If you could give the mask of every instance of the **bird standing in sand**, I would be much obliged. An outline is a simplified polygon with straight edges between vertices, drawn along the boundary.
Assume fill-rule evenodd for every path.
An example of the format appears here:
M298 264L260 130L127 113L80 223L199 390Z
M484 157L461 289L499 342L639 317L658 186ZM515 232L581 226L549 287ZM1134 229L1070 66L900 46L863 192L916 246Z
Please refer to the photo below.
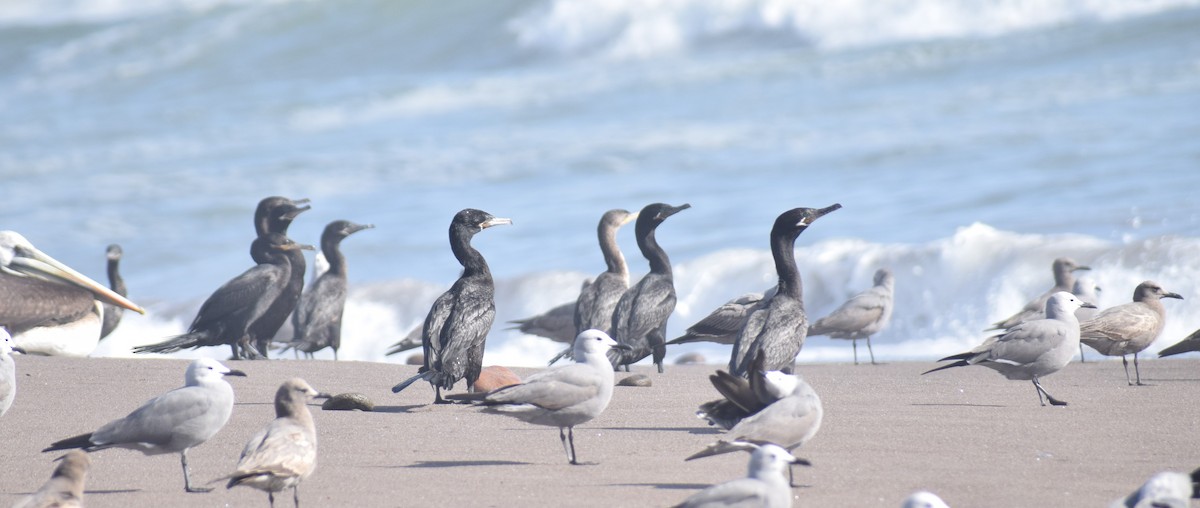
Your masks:
M876 364L870 340L871 336L882 330L890 320L894 305L894 277L891 271L885 268L875 271L873 287L854 296L826 317L819 319L808 328L807 336L827 335L832 338L851 340L854 353L854 363L858 365L856 341L865 337L872 364Z
M649 262L650 270L638 283L623 293L613 311L610 333L619 342L632 348L628 351L615 351L609 355L614 367L625 366L627 372L629 365L651 355L659 373L663 373L663 361L665 357L665 333L668 320L675 307L676 298L672 268L667 254L657 242L655 232L657 227L669 217L691 206L686 204L675 207L660 202L645 206L639 213L635 225L635 233L640 251Z
M246 376L243 372L229 369L215 360L205 358L193 361L188 367L185 376L185 386L168 392L147 402L125 417L109 422L93 432L58 441L43 450L43 452L79 448L89 452L115 447L137 450L146 455L180 452L186 492L206 492L212 489L191 486L187 455L188 450L205 442L222 429L230 417L234 401L233 389L222 377L227 376Z
M777 292L768 304L758 309L749 317L745 326L740 332L731 352L729 367L731 375L745 376L753 359L760 354L765 355L765 370L784 370L790 372L807 334L808 323L804 308L802 281L795 259L794 249L797 237L815 221L827 214L841 208L839 203L821 209L795 208L778 215L770 232L770 245L778 279Z
M606 354L612 349L623 350L629 347L619 343L600 330L586 330L577 336L573 349L576 363L552 368L531 375L521 383L500 388L489 393L482 400L485 411L510 416L532 424L557 427L570 464L578 465L574 444L573 427L594 419L604 411L613 395L615 374Z
M342 319L347 292L347 266L345 257L339 248L341 241L352 234L375 226L357 224L343 220L330 222L325 228L321 237L321 250L328 263L328 268L302 296L292 316L294 335L289 346L303 352L309 359L316 352L328 347L332 348L335 361L341 344Z
M1052 270L1055 281L1055 285L1035 299L1030 301L1017 313L1005 319L995 322L992 327L984 331L1007 329L1025 321L1043 318L1043 311L1046 302L1052 294L1059 292L1070 292L1074 289L1075 278L1073 272L1081 270L1090 270L1090 267L1077 264L1073 259L1065 258L1056 258L1052 264Z
M1068 405L1065 401L1053 398L1040 384L1039 378L1055 373L1067 365L1074 356L1080 338L1080 325L1074 313L1077 308L1091 306L1070 293L1064 291L1053 294L1047 301L1045 311L1046 318L1023 322L998 335L988 338L984 343L968 352L942 358L938 361L957 360L953 363L926 371L922 375L950 368L979 364L997 371L1010 380L1032 380L1043 407L1047 399L1053 405Z
M783 475L783 471L793 464L811 465L807 460L799 459L780 447L773 444L765 444L759 445L747 443L742 445L742 450L752 450L746 478L739 479L712 486L692 496L674 508L712 508L738 506L773 508L784 508L792 506L793 495L790 483Z
M99 342L102 326L103 303L109 303L144 314L145 310L115 292L78 272L39 250L23 236L13 231L0 231L0 303L0 327L5 327L12 336L14 342L31 354L85 356L91 353Z
M106 248L107 274L109 281L109 286L112 291L122 296L127 296L127 288L119 270L119 265L124 252L118 244L111 244ZM123 316L124 307L107 303L103 303L103 319L100 338L101 340L108 336L119 324Z
M264 243L256 239L253 243L257 257L264 260L218 288L201 306L186 333L172 337L158 343L138 346L133 349L133 353L170 353L184 349L211 346L230 345L233 359L253 359L253 346L246 341L248 327L267 312L272 304L288 283L291 268L287 253L313 247L297 244L283 234L269 233Z
M1155 341L1165 326L1165 308L1161 301L1162 298L1183 299L1179 294L1165 291L1160 285L1152 281L1144 281L1135 288L1132 302L1102 310L1093 318L1080 324L1081 341L1107 356L1121 356L1128 384L1142 386L1137 355ZM1127 355L1133 354L1135 367L1136 383L1129 377Z
M82 508L85 482L91 463L88 454L80 450L71 450L61 458L61 462L55 469L50 479L45 482L37 492L17 502L12 508Z
M470 245L474 235L490 227L512 223L511 219L494 217L489 213L474 209L464 209L455 215L449 228L449 238L452 252L463 268L463 272L453 285L435 301L424 322L422 336L424 363L416 375L392 388L396 394L420 378L429 382L435 389L435 403L446 403L441 394L442 389L450 390L457 381L465 378L470 390L481 373L486 338L495 317L494 284L488 264L480 252Z
M229 480L226 489L236 486L247 486L268 492L269 505L274 507L274 494L290 487L293 491L294 504L298 508L298 484L313 472L316 466L317 448L317 437L313 419L306 403L319 393L301 378L294 378L282 384L277 390L275 400L276 419L252 436L243 449L235 472L223 478Z
M9 333L4 328L0 326L0 416L4 415L10 408L15 398L16 392L16 378L15 363L10 354L15 351L23 352L16 346Z

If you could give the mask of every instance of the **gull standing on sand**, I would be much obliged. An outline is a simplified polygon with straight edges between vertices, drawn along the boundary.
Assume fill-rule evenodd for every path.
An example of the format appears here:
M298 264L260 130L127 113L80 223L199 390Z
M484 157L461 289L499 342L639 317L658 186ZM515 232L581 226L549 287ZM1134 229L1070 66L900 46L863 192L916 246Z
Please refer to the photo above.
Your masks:
M991 328L984 331L1001 330L1008 329L1024 321L1044 318L1043 310L1046 302L1052 294L1059 292L1071 292L1074 287L1075 280L1073 272L1081 270L1090 270L1090 267L1079 265L1073 260L1069 258L1057 258L1052 265L1052 270L1055 281L1055 285L1037 298L1029 302L1017 313L1003 320L995 322Z
M810 326L807 332L808 336L826 335L835 339L851 339L854 353L854 363L858 365L856 344L858 339L865 337L872 364L876 364L871 346L870 337L884 328L890 320L894 305L894 277L891 271L882 267L875 272L873 287L854 296L829 315L818 320Z
M23 352L15 343L6 329L0 326L0 416L4 415L12 405L16 394L16 378L15 363L10 354L15 351Z
M778 291L767 305L755 311L740 332L732 350L729 366L731 374L745 376L752 359L761 354L765 355L765 370L784 370L790 372L807 334L808 323L804 308L802 281L795 259L794 249L797 237L816 220L842 207L836 203L823 209L795 208L778 215L769 236L772 254L778 278Z
M820 428L823 416L823 409L820 399L812 388L801 377L776 370L764 372L765 386L770 387L777 399L752 415L746 417L731 428L723 438L687 458L691 460L743 449L745 443L772 443L789 450L794 450L810 440Z
M61 458L61 462L55 469L50 479L46 481L38 491L16 503L12 508L81 508L86 478L91 462L88 454L80 450L71 450Z
M557 427L570 464L578 465L573 433L574 426L590 421L602 413L611 400L614 388L614 371L607 357L609 349L626 350L628 346L620 344L600 330L586 330L577 336L573 350L576 363L552 368L531 375L522 383L503 387L488 393L482 400L486 411L511 416L531 424Z
M37 249L26 238L14 231L0 231L0 303L0 327L5 327L12 336L15 343L31 354L85 356L91 353L98 344L102 327L103 303L110 303L144 314L145 310L118 294Z
M1045 310L1046 318L1023 322L1009 329L1002 334L990 337L971 351L943 358L937 361L957 360L956 362L926 371L922 375L949 368L979 364L997 371L1010 380L1032 380L1042 405L1048 400L1053 405L1068 405L1065 401L1053 398L1040 384L1039 378L1055 373L1067 365L1074 356L1080 338L1080 325L1074 313L1077 308L1091 306L1067 291L1054 293L1047 301Z
M375 227L369 224L364 225L338 219L326 225L321 237L321 251L328 263L328 268L302 296L292 316L294 335L289 345L304 353L309 359L316 352L329 346L332 350L336 362L341 340L342 320L347 292L347 263L344 255L340 250L340 242L353 233Z
M1165 291L1158 283L1147 280L1138 285L1135 289L1132 302L1109 308L1100 312L1092 319L1080 324L1081 341L1107 356L1121 356L1128 383L1131 387L1136 383L1129 379L1127 354L1133 354L1137 386L1141 386L1138 354L1149 346L1159 336L1165 325L1165 309L1160 299L1165 298L1183 299L1180 294Z
M109 286L112 291L122 296L127 296L127 288L119 270L119 264L124 252L118 244L112 244L106 247L107 274L109 281ZM120 306L107 303L103 303L103 319L100 338L101 340L108 336L119 324L122 318L124 309Z
M624 292L613 311L610 333L618 342L631 346L630 351L609 353L613 367L623 366L629 371L629 365L651 355L659 373L663 372L667 322L676 305L676 298L672 268L667 254L657 242L655 234L656 228L669 217L691 206L686 203L677 207L661 203L646 205L639 213L635 225L635 233L640 251L649 263L650 271L635 285Z
M782 448L773 444L758 445L746 443L739 449L752 450L747 477L713 486L691 496L675 508L712 508L737 506L775 508L786 508L792 506L793 495L790 483L783 475L783 471L793 464L811 465L807 460L797 458Z
M487 261L470 243L475 234L493 226L511 224L511 219L495 217L488 213L474 209L463 209L455 215L449 228L449 240L453 254L463 267L463 272L453 285L435 301L426 318L422 330L424 364L416 375L393 387L393 393L397 393L419 379L427 380L435 389L435 403L446 403L441 396L441 389L450 390L457 381L466 378L468 389L472 389L481 372L486 337L492 325L495 314L494 283Z
M42 452L79 448L89 452L115 447L137 450L146 455L153 455L180 452L186 492L206 492L212 489L192 487L187 458L187 450L205 442L222 429L230 417L234 401L234 390L222 377L227 376L246 376L243 372L229 369L215 360L205 358L193 361L186 370L184 387L175 389L148 401L126 417L111 421L93 432L58 441Z
M293 489L294 504L298 508L298 484L315 470L317 452L317 436L312 416L306 403L319 393L301 378L293 378L282 384L276 392L275 401L276 419L258 432L248 441L242 452L235 472L221 479L229 478L226 489L239 485L252 487L267 492L270 506L274 507L274 493L283 491L289 487Z

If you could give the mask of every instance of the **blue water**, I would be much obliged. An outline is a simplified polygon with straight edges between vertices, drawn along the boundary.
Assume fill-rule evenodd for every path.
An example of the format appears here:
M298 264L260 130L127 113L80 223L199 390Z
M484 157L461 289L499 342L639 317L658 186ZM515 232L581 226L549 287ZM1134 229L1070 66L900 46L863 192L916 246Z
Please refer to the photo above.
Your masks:
M1066 255L1093 266L1103 307L1127 301L1136 283L1152 278L1187 299L1167 302L1168 324L1157 350L1200 326L1200 205L1194 197L1200 175L1200 1L1042 1L960 0L812 2L808 1L357 1L210 0L168 1L12 0L0 6L0 227L20 231L43 250L102 281L105 245L121 243L131 298L151 309L150 315L129 317L96 354L126 355L129 347L181 332L212 289L250 266L251 214L258 199L270 195L311 198L313 208L294 223L292 237L315 244L325 223L341 218L379 226L345 241L352 285L342 358L382 360L382 350L420 322L433 299L458 276L445 231L454 212L471 206L513 219L514 226L489 230L475 239L497 278L498 325L574 299L581 281L604 268L593 236L596 220L608 208L637 209L651 201L694 206L669 220L658 233L676 268L679 305L668 330L673 336L727 299L774 284L766 237L775 215L794 206L845 205L802 234L797 249L810 313L817 317L869 284L876 266L897 271L897 307L892 325L874 340L884 359L926 359L970 347L984 336L978 331L1050 286L1050 260ZM559 345L495 327L488 341L489 363L538 365ZM851 356L846 344L812 337L800 360L845 361ZM647 269L628 230L620 238L635 277ZM724 348L699 346L694 349L720 364Z

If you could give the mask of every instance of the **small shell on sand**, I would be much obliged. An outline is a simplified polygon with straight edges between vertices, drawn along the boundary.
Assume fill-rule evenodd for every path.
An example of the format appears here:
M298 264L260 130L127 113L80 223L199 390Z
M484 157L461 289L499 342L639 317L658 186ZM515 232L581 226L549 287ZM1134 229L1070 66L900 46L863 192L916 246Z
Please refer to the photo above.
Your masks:
M479 377L474 384L474 390L477 392L486 393L503 387L522 383L520 377L507 368L500 366L489 366L482 369Z
M373 411L375 406L371 400L361 393L343 393L331 397L322 404L322 410L336 410L347 411L352 410L369 411Z
M646 387L650 387L652 384L650 377L644 374L633 374L620 379L616 384L620 386Z

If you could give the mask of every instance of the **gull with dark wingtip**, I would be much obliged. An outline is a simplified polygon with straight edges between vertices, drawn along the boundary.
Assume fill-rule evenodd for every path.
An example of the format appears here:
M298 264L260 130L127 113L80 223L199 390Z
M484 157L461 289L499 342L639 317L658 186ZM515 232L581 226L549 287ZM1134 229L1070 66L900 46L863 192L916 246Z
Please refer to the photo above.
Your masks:
M1046 318L1023 322L1009 329L1002 334L990 337L971 351L943 358L937 361L957 360L953 363L925 371L922 375L946 369L979 364L992 369L1012 380L1031 380L1037 391L1041 405L1045 406L1047 399L1052 406L1067 405L1065 401L1053 398L1040 384L1040 378L1058 371L1067 365L1074 356L1080 338L1080 325L1074 313L1078 308L1091 306L1070 293L1064 291L1053 294L1047 301L1045 309Z
M102 303L109 303L144 314L144 310L129 300L40 251L22 235L13 231L0 231L0 302L0 325L7 329L17 344L31 354L85 356L94 350L100 338L103 318Z
M321 251L330 266L302 297L292 317L294 336L289 346L303 352L310 358L316 352L327 347L332 348L335 361L341 344L342 317L347 293L347 266L345 257L339 248L342 240L354 233L375 227L342 220L328 223L321 237Z
M81 448L89 452L115 447L141 451L145 456L180 452L186 492L205 492L212 490L191 486L187 455L188 450L205 442L223 428L231 415L234 402L234 392L224 376L245 376L244 372L229 369L215 360L204 358L190 363L185 374L185 386L170 391L148 401L125 417L111 421L92 432L57 441L42 452Z
M663 373L663 362L665 355L666 329L668 320L675 307L676 298L672 268L669 258L656 239L655 230L669 217L690 207L689 203L675 207L661 202L645 206L639 213L635 225L635 233L640 251L650 264L650 270L637 284L625 291L617 303L612 315L611 334L616 341L631 347L630 351L613 351L608 355L614 367L625 366L627 372L629 365L651 355L659 373Z
M297 244L283 234L269 232L266 242L254 241L257 257L266 261L251 268L218 288L201 306L187 332L158 343L134 347L133 353L170 353L185 349L192 349L208 346L230 345L233 359L249 359L250 352L242 348L248 327L264 314L289 282L290 268L287 252L297 252L301 249L312 249L311 246Z
M732 349L729 367L731 375L745 376L752 360L758 355L765 355L764 370L780 370L790 373L806 336L808 324L804 308L802 281L795 259L794 249L797 237L816 220L831 212L840 209L841 205L836 203L822 209L795 208L778 215L769 236L772 254L778 278L777 292L767 305L758 309L749 317L745 326L740 332Z
M1081 341L1106 356L1121 356L1128 384L1141 386L1138 354L1152 344L1161 333L1165 325L1165 308L1161 301L1162 298L1184 299L1178 293L1168 292L1155 282L1146 280L1135 288L1132 302L1102 310L1093 318L1080 324ZM1136 382L1129 378L1127 355L1133 354Z
M723 304L706 316L687 329L683 335L667 342L668 345L683 344L697 342L711 342L721 344L734 344L738 335L751 315L759 309L767 305L778 289L773 287L764 293L748 293L735 298Z
M478 209L463 209L455 215L449 227L449 238L452 252L463 268L462 274L452 287L438 298L430 309L422 329L422 340L424 363L416 375L392 388L395 394L421 378L428 382L435 388L435 403L447 403L441 396L441 389L450 390L457 381L466 378L468 389L472 389L481 372L486 337L492 326L495 314L494 283L488 264L480 252L470 245L472 238L478 233L493 226L512 224L511 218L499 218Z

